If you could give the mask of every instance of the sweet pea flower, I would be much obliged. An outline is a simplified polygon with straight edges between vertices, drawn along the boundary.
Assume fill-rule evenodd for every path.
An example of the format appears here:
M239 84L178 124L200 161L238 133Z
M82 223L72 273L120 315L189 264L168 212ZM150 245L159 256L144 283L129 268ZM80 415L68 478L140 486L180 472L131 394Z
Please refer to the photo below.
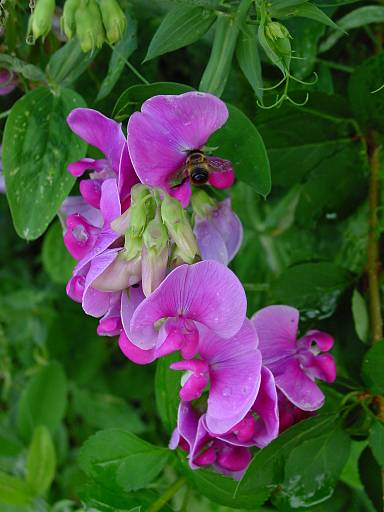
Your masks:
M80 191L85 200L94 207L99 208L100 204L102 183L109 178L116 178L118 182L118 188L121 201L124 206L128 200L131 188L138 180L132 166L125 137L120 124L102 114L98 111L86 108L76 108L67 116L67 123L73 131L89 144L96 147L106 156L102 159L83 158L68 165L68 170L74 177L81 177L87 169L94 171L88 180L83 180L80 184Z
M283 432L290 427L299 422L310 417L316 413L312 411L305 411L299 408L294 405L288 400L284 394L279 391L277 392L278 399L279 421L279 433Z
M224 102L211 94L199 92L188 92L180 95L163 95L155 96L145 101L141 108L141 112L134 112L128 122L128 142L129 152L134 168L142 183L152 186L159 187L178 199L184 207L188 205L191 195L191 183L188 177L180 177L180 173L183 169L190 152L194 150L201 150L212 134L224 125L228 117L228 111ZM231 162L215 157L207 156L208 162L222 170L209 173L209 184L217 188L226 188L232 186L234 179L234 173ZM175 184L178 179L182 183Z
M277 388L297 407L305 411L314 411L321 407L324 401L323 393L314 381L316 378L332 383L336 377L336 368L334 360L330 354L320 352L327 352L333 347L333 338L327 333L315 330L308 331L304 336L297 340L299 317L299 310L289 306L277 305L263 308L251 318L258 334L260 343L259 347L263 357L263 364L271 370L274 376Z
M0 96L9 94L10 93L14 90L16 86L16 82L14 73L7 69L4 68L0 69Z
M228 268L214 261L204 261L191 265L182 265L173 270L165 279L156 290L138 305L130 320L129 333L125 342L125 355L136 362L143 364L179 349L184 359L193 358L198 351L199 335L197 323L204 325L224 339L230 338L238 332L244 322L246 311L246 299L244 290L239 280Z
M231 207L231 200L228 198L218 204L203 191L198 191L192 198L192 204L195 214L195 218L194 233L196 237L200 253L203 259L212 259L220 262L226 265L234 258L240 248L243 237L243 230L241 222L237 215L233 211Z

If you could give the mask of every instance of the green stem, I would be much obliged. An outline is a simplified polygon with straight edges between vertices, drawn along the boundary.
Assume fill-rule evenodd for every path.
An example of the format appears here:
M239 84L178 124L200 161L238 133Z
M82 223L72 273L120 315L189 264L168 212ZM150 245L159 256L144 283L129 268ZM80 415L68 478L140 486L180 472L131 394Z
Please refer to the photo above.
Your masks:
M108 43L113 52L114 52L123 60L125 64L145 85L150 85L150 82L142 75L140 73L118 50L115 49L117 48Z
M0 119L6 118L9 114L11 111L11 109L8 110L0 113Z
M326 66L330 68L334 69L348 73L353 73L355 69L353 67L338 63L331 61L325 60L320 58L316 58L315 61Z
M186 479L184 476L177 479L156 501L152 503L150 507L148 508L148 512L156 512L161 511L162 507L186 484Z

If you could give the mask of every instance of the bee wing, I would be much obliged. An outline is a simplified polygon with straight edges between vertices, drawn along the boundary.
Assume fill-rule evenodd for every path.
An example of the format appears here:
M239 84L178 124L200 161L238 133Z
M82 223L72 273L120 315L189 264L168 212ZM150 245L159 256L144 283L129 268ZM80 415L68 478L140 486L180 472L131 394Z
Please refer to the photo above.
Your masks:
M182 184L185 179L189 176L187 165L184 165L172 178L170 182L171 187L176 187Z
M208 156L207 159L208 165L211 171L214 172L225 172L233 170L231 162L217 157L212 156Z

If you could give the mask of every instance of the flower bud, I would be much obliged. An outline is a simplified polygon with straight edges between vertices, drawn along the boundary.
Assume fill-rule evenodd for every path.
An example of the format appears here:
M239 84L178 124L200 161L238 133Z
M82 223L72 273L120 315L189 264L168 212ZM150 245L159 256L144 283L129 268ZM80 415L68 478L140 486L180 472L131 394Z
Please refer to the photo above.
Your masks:
M142 237L138 237L130 236L128 233L125 237L125 242L124 246L125 250L125 257L128 259L133 259L140 255L141 254L142 246Z
M64 4L62 16L60 22L62 31L64 32L68 39L72 38L75 32L75 14L78 4L78 0L66 0Z
M115 0L98 0L107 37L108 43L113 44L117 42L121 39L126 27L127 22L126 18L117 1Z
M55 0L38 0L29 21L29 27L28 32L32 32L34 40L42 36L44 38L49 32L51 28L52 24L52 20L55 8Z
M167 228L168 232L179 250L179 254L184 261L188 263L192 263L198 251L197 243L193 233L192 228L179 201L167 195L165 195L161 205L161 216Z
M105 39L105 34L98 5L96 4L95 0L82 0L75 13L75 17L76 31L82 51L87 52L101 47Z
M136 183L131 189L131 204L133 205L143 201L147 197L149 193L149 189L144 185L140 183Z
M143 236L143 240L145 245L148 249L153 251L158 252L162 251L166 246L168 241L168 234L166 229L159 216L155 216L157 217L149 222L144 232Z
M122 290L140 282L141 278L141 260L139 256L133 259L127 258L126 251L122 250L113 261L92 283L92 287L100 291L109 292L113 292Z
M199 217L204 218L208 216L213 210L217 206L217 202L211 197L203 190L199 190L194 192L192 196L191 201L192 207L195 215Z
M287 28L282 24L278 22L274 21L270 21L272 22L267 23L265 27L265 34L267 38L273 41L275 41L279 39L283 39L289 37L291 37L289 32Z
M168 262L169 251L168 246L168 233L159 216L148 223L143 235L142 264L142 288L145 296L150 295L165 278Z

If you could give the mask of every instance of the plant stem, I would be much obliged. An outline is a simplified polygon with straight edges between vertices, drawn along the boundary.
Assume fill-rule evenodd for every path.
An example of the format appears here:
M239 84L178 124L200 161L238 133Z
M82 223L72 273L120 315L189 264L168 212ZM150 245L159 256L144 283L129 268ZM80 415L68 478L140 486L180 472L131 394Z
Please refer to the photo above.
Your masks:
M186 477L182 476L177 479L156 501L152 503L150 507L148 508L148 512L156 512L160 511L165 504L185 485L186 481Z
M379 200L380 178L380 159L381 147L377 142L377 137L374 132L370 132L367 138L370 167L370 177L368 203L369 203L369 222L368 245L368 266L367 266L369 290L369 306L372 344L376 343L383 338L383 320L381 310L381 305L379 279L379 267L380 263L379 254L379 223L378 216Z

